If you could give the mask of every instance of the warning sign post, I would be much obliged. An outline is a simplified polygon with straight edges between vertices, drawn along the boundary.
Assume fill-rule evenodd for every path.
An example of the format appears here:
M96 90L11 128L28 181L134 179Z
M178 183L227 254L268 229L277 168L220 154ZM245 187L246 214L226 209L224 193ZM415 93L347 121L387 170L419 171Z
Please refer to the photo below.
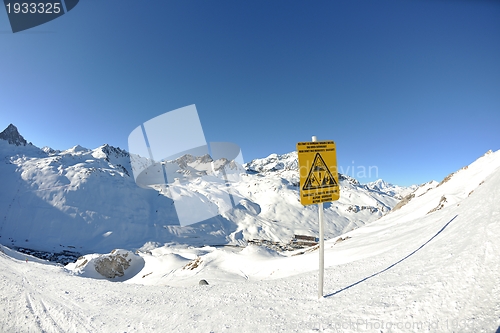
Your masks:
M304 205L318 204L319 228L319 272L318 295L319 300L323 298L324 273L324 230L323 207L323 202L328 202L338 200L340 196L340 190L338 178L337 167L335 143L332 141L318 141L314 135L311 142L301 142L297 143L298 160L300 183L300 193L301 203Z

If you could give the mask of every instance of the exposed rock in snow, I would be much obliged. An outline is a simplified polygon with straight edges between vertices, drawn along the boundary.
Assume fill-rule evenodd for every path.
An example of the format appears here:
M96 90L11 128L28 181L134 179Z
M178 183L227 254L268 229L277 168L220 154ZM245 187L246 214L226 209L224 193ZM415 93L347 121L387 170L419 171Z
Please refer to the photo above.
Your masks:
M28 143L18 131L17 127L12 124L10 124L5 130L0 133L0 139L5 140L10 144L12 144L18 146L26 146Z
M446 197L443 195L440 200L437 206L429 211L428 214L432 213L438 210L442 209L447 201Z
M106 278L115 281L124 281L134 276L144 268L144 259L130 251L121 249L116 249L107 254L93 254L82 256L74 263L68 264L67 267L76 275L99 279Z
M100 257L95 260L95 269L98 273L107 278L111 278L120 277L124 276L125 272L130 266L131 258L128 258L130 252L121 253L115 250L113 250L110 255L104 255ZM134 255L130 253L132 257Z
M410 200L414 198L415 196L415 194L413 193L411 193L406 196L393 207L392 211L395 211L399 209L405 205L410 202Z

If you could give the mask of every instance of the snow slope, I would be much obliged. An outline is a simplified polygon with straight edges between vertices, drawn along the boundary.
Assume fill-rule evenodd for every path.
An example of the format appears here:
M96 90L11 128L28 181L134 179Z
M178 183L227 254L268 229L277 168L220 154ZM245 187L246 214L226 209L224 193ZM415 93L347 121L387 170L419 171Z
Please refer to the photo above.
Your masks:
M40 149L30 144L15 144L26 142L15 128L10 127L5 140L0 140L0 176L3 182L0 191L0 244L54 252L71 251L82 253L108 252L115 248L139 248L148 242L186 244L199 246L224 244L243 245L249 240L258 239L287 242L296 234L317 235L317 206L303 207L299 201L298 190L297 153L275 155L246 164L248 171L231 188L235 206L229 212L218 207L224 202L221 198L228 190L225 184L202 181L194 181L186 185L190 191L186 193L211 204L222 213L215 217L193 225L181 227L172 201L165 192L137 187L132 175L129 154L121 149L105 145L92 150L77 146L64 151L56 151L46 147ZM330 238L351 230L377 219L395 206L399 199L390 191L371 188L360 184L353 178L341 176L341 200L325 205L325 216L327 223L325 235ZM180 158L174 161L179 167L180 172L188 172L185 165L198 162Z
M337 237L326 242L325 261L325 299L317 300L317 251L294 255L284 255L261 247L249 246L242 250L229 248L172 246L143 248L138 254L145 261L142 270L122 282L103 279L84 278L86 264L63 267L23 259L5 247L0 255L0 332L122 332L145 331L174 332L319 332L496 332L500 327L500 241L500 151L483 156L467 168L460 170L439 186L428 184L405 205L378 220L345 234L345 240L340 242ZM209 286L197 285L200 279L207 279Z

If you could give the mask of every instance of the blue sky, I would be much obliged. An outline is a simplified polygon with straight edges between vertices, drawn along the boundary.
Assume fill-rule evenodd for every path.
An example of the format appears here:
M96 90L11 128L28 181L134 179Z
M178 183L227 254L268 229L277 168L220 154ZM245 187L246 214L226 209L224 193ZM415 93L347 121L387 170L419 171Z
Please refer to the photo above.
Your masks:
M142 123L165 112L196 103L207 141L232 141L241 146L245 161L271 154L294 151L297 141L309 141L313 134L321 140L334 140L337 145L339 168L365 182L379 178L402 185L438 180L476 159L490 149L500 150L500 2L483 0L333 1L177 1L83 0L69 13L44 25L13 35L5 11L0 10L0 128L14 122L27 140L41 147L47 145L57 149L66 149L78 144L91 149L106 143L127 149L127 138L131 131Z

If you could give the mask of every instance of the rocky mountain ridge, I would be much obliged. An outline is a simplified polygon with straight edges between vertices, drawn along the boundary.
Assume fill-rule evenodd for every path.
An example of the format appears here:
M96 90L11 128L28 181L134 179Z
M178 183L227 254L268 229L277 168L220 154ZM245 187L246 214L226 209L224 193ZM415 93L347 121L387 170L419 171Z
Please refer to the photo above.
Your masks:
M28 143L24 138L18 131L17 127L12 124L10 124L5 130L0 133L0 139L4 140L11 144L18 146L26 146Z
M0 196L0 243L10 246L24 247L58 253L63 251L96 252L108 252L114 248L138 248L149 242L206 245L222 244L245 245L249 240L260 239L287 243L296 234L317 236L317 206L301 206L299 199L298 176L296 168L296 154L272 155L265 159L255 160L245 165L247 170L229 188L226 184L200 180L184 184L182 195L199 198L220 212L216 217L182 228L174 206L174 202L162 188L155 190L139 187L132 176L129 153L122 149L104 145L92 150L77 145L64 151L57 151L46 147L42 149L32 145L17 145L6 140L0 140L0 173L3 180ZM338 201L325 204L326 237L333 237L375 220L390 211L399 200L388 193L370 188L348 176L340 175L341 197ZM207 156L203 161L185 157L176 160L179 175L189 172L190 164L209 161ZM233 208L227 212L220 207L222 196L230 193L233 200Z

